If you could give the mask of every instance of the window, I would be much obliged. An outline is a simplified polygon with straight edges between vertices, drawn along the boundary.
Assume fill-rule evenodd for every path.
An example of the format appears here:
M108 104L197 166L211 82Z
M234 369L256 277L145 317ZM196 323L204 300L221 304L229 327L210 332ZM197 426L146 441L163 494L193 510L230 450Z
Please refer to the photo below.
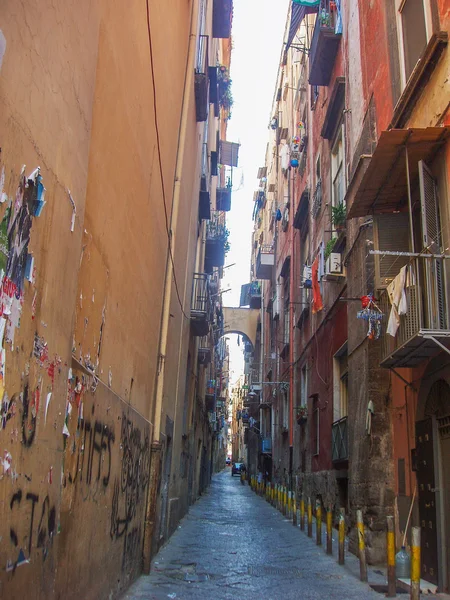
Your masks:
M345 343L334 356L334 374L333 378L334 382L333 397L333 420L337 421L347 416L348 414L348 365L347 342Z
M308 390L308 379L307 366L308 365L304 364L301 369L300 378L300 406L307 406Z
M423 52L431 35L432 28L431 23L431 12L429 0L397 0L398 21L397 25L399 36L400 56L402 56L404 85L407 82L412 72Z
M341 126L332 150L331 162L332 180L332 206L338 206L339 204L344 202L345 192L345 180L344 157L343 130L343 126Z
M286 276L284 284L284 341L284 345L289 344L290 340L290 278Z
M311 96L311 110L314 110L319 94L319 87L316 85L312 85L310 86Z
M316 456L319 454L319 442L320 418L319 399L318 394L315 394L313 398L312 426L311 430L312 450L312 454Z
M287 429L289 426L289 393L288 391L284 391L282 392L283 396L283 427Z

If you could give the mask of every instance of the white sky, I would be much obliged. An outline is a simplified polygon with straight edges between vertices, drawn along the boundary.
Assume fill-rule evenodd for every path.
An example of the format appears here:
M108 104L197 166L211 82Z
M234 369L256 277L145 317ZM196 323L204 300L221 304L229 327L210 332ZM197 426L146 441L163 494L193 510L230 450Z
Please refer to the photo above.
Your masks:
M222 290L232 289L223 295L224 306L239 306L241 285L250 282L250 265L253 200L253 193L258 188L257 169L264 164L272 102L280 58L289 0L235 0L232 31L233 47L230 73L234 103L227 133L228 140L241 143L239 154L239 168L233 171L233 189L238 189L243 175L244 185L240 190L232 193L232 207L228 215L227 223L230 231L230 249L225 264L237 263L224 271ZM230 339L230 380L234 383L243 369L242 344L239 348L234 334Z

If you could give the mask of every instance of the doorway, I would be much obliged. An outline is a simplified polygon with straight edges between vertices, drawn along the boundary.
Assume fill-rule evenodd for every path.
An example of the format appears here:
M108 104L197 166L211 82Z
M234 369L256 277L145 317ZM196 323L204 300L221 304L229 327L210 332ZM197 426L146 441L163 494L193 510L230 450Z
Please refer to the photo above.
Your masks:
M431 385L427 396L422 419L416 422L416 445L419 510L421 532L422 578L438 586L441 591L449 591L450 557L450 385L443 379L439 379Z

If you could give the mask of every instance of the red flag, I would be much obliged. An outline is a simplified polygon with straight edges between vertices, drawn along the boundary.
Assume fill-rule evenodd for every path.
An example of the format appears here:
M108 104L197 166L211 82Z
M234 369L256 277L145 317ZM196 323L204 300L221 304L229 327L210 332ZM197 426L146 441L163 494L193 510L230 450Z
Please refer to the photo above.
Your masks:
M313 292L312 313L314 314L322 310L323 306L318 275L319 261L319 256L317 256L312 266L312 286Z

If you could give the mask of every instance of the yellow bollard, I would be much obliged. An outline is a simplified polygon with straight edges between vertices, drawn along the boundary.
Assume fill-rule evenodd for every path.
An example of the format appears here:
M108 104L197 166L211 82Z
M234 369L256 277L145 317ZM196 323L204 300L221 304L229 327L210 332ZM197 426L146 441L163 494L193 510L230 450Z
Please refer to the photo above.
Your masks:
M420 600L420 592L421 552L420 527L412 527L411 538L411 587L410 596L411 600Z
M307 533L308 537L312 537L312 509L311 500L312 499L308 498L307 509L307 522L308 520L307 527Z
M367 580L367 570L365 550L365 544L364 527L362 514L362 510L357 510L356 514L357 516L357 524L359 548L360 572L360 580L366 582Z
M316 545L322 545L322 513L321 504L320 500L316 500Z
M340 510L339 523L339 542L338 546L339 554L339 564L344 566L345 562L345 510L341 508Z
M387 597L392 598L396 597L396 583L395 560L395 543L394 520L394 516L387 516L387 568L388 590Z
M296 493L293 492L293 497L292 512L292 516L293 524L296 528L298 523L297 514L297 508L296 497Z
M305 505L303 495L302 493L302 496L300 504L300 527L302 531L304 531L305 525Z
M327 542L327 546L326 550L327 554L332 554L332 511L330 505L327 510L326 520Z
M288 491L287 496L287 514L288 518L291 518L291 508L292 506L291 493L292 492Z
M287 496L288 492L287 491L287 487L284 487L283 504L283 514L287 515Z

